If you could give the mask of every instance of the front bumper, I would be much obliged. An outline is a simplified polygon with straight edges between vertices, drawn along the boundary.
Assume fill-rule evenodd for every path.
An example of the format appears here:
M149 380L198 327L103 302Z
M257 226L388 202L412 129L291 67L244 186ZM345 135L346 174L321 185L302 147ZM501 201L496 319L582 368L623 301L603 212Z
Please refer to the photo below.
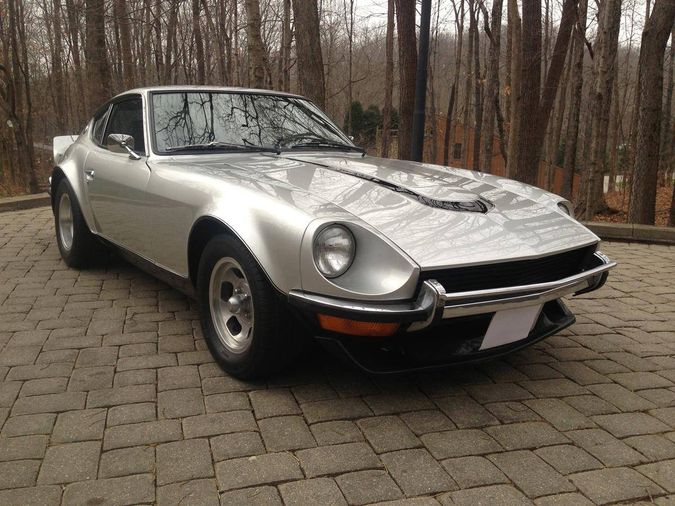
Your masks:
M433 279L424 281L415 300L391 302L372 302L343 300L292 290L289 295L289 302L306 314L323 314L360 321L375 322L396 322L402 324L399 333L386 339L384 344L403 343L417 340L412 337L421 330L427 335L432 334L439 329L445 329L445 336L449 331L448 326L453 326L452 333L462 332L464 343L473 342L472 346L466 346L441 359L445 364L478 360L487 358L531 344L572 324L575 319L559 299L567 295L577 295L598 289L605 283L609 270L617 265L600 252L595 252L589 266L582 272L557 281L492 289L447 293L442 285ZM501 311L523 308L529 306L541 306L542 310L529 335L525 338L505 346L479 351L480 341L477 348L475 339L482 339L494 314ZM332 348L346 355L363 368L373 372L391 372L402 370L403 364L398 361L383 368L369 363L364 358L369 344L374 344L375 350L383 348L383 340L364 337L348 337L319 331L317 338ZM420 369L437 366L442 353L438 353L427 360L413 360L418 364L404 369ZM405 354L410 355L410 349Z

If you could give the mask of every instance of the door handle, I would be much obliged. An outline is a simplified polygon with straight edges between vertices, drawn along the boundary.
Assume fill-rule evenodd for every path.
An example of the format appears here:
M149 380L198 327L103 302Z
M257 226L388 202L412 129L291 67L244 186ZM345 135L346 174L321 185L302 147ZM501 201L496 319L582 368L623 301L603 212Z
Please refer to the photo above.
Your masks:
M87 183L88 183L94 180L95 172L94 170L85 170L85 178Z

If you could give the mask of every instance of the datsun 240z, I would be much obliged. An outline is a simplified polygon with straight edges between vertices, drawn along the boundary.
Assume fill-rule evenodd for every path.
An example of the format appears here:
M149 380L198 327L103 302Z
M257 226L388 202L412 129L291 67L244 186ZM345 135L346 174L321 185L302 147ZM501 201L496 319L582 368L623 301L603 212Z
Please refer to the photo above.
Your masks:
M518 350L572 325L574 319L561 297L589 292L602 286L613 263L597 249L599 238L573 218L571 203L549 192L511 180L456 168L367 156L315 105L301 96L271 91L191 86L140 88L119 95L100 108L79 135L54 138L54 167L50 185L58 246L66 265L80 269L99 257L101 244L118 249L125 257L198 300L204 337L215 359L229 373L244 378L268 374L287 363L297 350L300 335L309 335L369 371L379 373L426 369L482 360Z

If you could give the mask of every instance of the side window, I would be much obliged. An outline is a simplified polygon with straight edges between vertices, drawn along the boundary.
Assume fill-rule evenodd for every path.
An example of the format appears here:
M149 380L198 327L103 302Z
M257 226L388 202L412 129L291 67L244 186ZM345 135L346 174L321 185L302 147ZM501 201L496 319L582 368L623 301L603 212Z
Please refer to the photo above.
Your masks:
M109 106L98 113L98 115L94 117L92 134L92 138L95 142L99 144L103 144L103 135L107 119L108 119L110 108Z
M107 124L105 139L111 133L131 135L134 139L134 151L143 154L145 153L144 133L143 123L142 102L140 97L115 103L111 109L110 118Z

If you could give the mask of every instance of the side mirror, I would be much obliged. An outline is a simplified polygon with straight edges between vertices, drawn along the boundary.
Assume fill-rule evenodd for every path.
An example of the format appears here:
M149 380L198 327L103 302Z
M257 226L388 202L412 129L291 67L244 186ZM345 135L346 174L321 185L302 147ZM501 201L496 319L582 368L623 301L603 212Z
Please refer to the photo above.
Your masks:
M134 139L131 135L113 133L108 135L106 144L108 149L112 152L121 153L128 153L130 158L136 160L141 159L141 156L136 153L133 149L134 145Z

